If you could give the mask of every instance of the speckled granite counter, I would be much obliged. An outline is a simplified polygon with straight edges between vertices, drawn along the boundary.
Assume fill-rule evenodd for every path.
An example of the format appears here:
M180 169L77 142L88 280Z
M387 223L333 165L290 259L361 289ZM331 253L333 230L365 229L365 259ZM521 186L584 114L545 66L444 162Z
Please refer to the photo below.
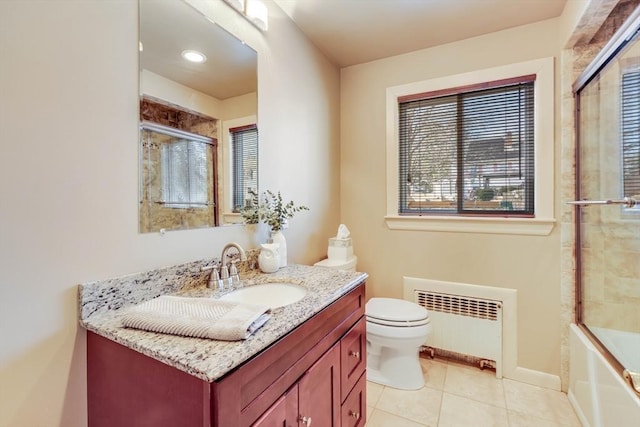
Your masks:
M122 313L129 307L165 294L193 297L218 297L231 291L212 290L206 287L208 274L200 270L206 263L202 261L125 277L83 284L79 288L79 309L81 325L87 329L162 362L209 382L215 381L263 350L365 280L366 274L299 265L288 266L272 274L264 274L250 270L241 271L242 284L246 286L277 281L295 283L306 287L310 290L301 300L290 305L272 310L272 318L247 340L230 342L167 335L122 327L120 319Z

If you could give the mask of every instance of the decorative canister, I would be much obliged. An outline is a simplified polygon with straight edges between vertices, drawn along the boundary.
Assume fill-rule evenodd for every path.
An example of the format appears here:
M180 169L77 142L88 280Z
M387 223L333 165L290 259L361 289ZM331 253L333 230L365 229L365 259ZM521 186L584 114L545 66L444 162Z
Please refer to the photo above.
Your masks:
M265 273L271 273L275 272L279 269L280 265L280 259L278 251L280 245L276 243L266 243L261 245L262 250L259 255L258 259L258 263L261 271Z

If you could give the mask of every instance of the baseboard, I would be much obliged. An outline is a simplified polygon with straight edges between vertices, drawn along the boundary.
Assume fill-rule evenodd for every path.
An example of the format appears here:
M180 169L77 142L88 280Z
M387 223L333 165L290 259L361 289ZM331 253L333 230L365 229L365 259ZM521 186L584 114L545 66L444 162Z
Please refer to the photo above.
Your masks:
M504 377L517 381L557 391L561 391L561 381L559 376L546 373L521 367L516 367L515 369L504 373Z

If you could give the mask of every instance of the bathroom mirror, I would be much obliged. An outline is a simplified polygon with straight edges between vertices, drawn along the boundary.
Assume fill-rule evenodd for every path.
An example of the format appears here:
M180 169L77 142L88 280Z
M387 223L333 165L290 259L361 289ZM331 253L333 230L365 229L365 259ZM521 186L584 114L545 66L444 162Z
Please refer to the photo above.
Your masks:
M183 0L140 0L140 103L139 228L142 233L181 229L211 227L239 220L239 214L233 212L244 203L243 195L257 193L257 53ZM188 51L200 52L205 57L205 62L189 62L184 57Z

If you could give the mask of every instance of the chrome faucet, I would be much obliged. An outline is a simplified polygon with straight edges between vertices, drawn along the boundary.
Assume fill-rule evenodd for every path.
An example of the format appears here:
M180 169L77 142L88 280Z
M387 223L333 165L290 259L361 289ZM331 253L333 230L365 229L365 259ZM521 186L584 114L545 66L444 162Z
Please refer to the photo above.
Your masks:
M247 260L246 254L243 248L238 244L234 242L226 244L222 252L221 258L220 287L224 289L225 285L229 286L238 285L240 281L239 275L235 264L238 260L243 261ZM235 248L239 255L239 259L237 258L231 260L231 267L227 267L227 261L230 256L228 253L231 248Z

